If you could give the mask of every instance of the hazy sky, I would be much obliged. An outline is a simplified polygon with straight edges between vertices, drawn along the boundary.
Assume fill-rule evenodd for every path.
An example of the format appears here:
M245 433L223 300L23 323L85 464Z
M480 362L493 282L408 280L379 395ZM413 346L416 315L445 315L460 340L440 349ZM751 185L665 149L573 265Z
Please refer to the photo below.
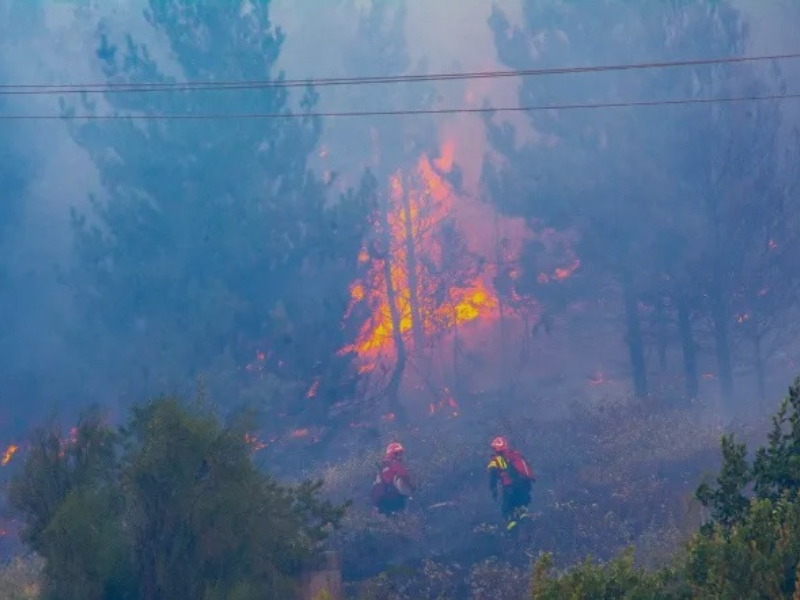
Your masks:
M427 58L430 71L497 69L493 40L486 21L493 4L484 0L437 0L433 2L410 1L407 31L410 50L415 59ZM66 234L67 207L83 200L89 188L97 184L89 161L75 150L62 125L54 122L26 124L33 154L42 159L42 168L28 203L30 220L48 233L47 244L37 243L38 236L28 237L37 254L63 251L64 247L52 243L67 237L58 235L59 230ZM31 37L22 36L0 57L16 80L30 83L47 81L74 82L97 80L100 75L93 68L92 25L80 24L70 17L75 2L50 2L47 7L47 32ZM360 73L344 73L336 48L352 33L351 13L335 8L338 2L319 0L275 0L272 18L285 29L288 36L280 64L289 71L291 77L353 75ZM754 52L789 51L793 45L794 23L783 17L780 0L738 0L754 19ZM141 17L142 0L111 0L96 4L98 16L109 18L116 25L125 26L148 41L153 39ZM451 129L476 142L482 134L479 120L468 116L452 122ZM514 82L509 80L501 84L492 81L492 98L497 105L514 103ZM54 110L52 97L36 98L20 110L48 112ZM474 89L474 98L446 98L448 103L468 102L478 104L489 91L487 83ZM514 15L520 11L520 0L499 0L495 3Z

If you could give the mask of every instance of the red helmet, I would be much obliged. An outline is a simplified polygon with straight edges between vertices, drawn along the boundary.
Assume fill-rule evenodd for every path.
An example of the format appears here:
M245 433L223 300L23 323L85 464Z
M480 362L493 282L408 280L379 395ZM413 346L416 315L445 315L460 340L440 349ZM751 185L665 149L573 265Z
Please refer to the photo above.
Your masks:
M491 443L491 447L494 451L498 452L507 450L509 446L508 442L506 438L501 436L497 436L499 437L494 438Z
M386 451L386 458L393 458L404 453L404 448L400 443L396 442L392 442L387 446Z

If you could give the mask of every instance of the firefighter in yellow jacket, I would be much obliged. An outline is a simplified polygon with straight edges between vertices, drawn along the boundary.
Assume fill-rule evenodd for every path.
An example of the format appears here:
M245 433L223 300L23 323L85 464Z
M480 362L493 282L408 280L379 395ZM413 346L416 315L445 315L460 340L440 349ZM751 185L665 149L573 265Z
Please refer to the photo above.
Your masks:
M527 508L531 501L531 492L532 484L535 480L534 473L521 453L510 448L508 441L505 437L496 437L491 443L492 455L487 466L489 478L489 485L493 499L498 500L498 493L501 493L501 511L507 522L507 529L512 530L527 513Z

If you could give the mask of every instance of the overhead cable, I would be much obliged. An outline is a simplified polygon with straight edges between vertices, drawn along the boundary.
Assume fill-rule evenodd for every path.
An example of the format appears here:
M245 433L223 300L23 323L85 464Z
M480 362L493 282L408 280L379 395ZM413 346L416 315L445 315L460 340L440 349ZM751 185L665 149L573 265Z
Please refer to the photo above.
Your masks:
M383 116L469 114L480 114L566 110L665 106L751 102L800 98L800 93L785 93L779 94L709 98L701 98L584 103L502 107L482 107L470 108L466 107L419 109L302 112L298 113L287 112L281 113L199 113L145 114L141 113L123 114L81 114L68 116L62 115L0 115L0 120L123 120L127 119L140 120L254 120L277 119L340 118Z
M225 81L151 82L132 83L128 82L113 82L74 84L0 84L0 95L43 95L151 92L212 91L279 88L344 86L470 80L574 74L668 68L783 60L800 58L800 52L783 54L666 61L592 66L467 72L388 76L319 78L282 80L278 79Z

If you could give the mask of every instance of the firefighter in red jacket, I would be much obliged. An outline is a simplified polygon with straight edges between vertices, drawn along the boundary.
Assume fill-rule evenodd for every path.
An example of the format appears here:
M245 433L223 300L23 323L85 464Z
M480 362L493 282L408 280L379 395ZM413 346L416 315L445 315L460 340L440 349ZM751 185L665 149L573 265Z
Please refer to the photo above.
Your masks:
M393 514L405 510L408 499L411 495L414 488L407 468L403 461L404 449L400 443L392 442L387 446L385 456L374 482L372 492L372 500L377 511L383 514Z
M519 520L527 515L527 508L531 500L531 492L532 484L535 480L533 472L521 453L510 448L508 441L505 437L496 437L491 443L492 455L487 467L489 476L489 485L493 498L497 500L499 487L501 495L501 508L503 516L507 521L507 530L511 530L517 526Z

